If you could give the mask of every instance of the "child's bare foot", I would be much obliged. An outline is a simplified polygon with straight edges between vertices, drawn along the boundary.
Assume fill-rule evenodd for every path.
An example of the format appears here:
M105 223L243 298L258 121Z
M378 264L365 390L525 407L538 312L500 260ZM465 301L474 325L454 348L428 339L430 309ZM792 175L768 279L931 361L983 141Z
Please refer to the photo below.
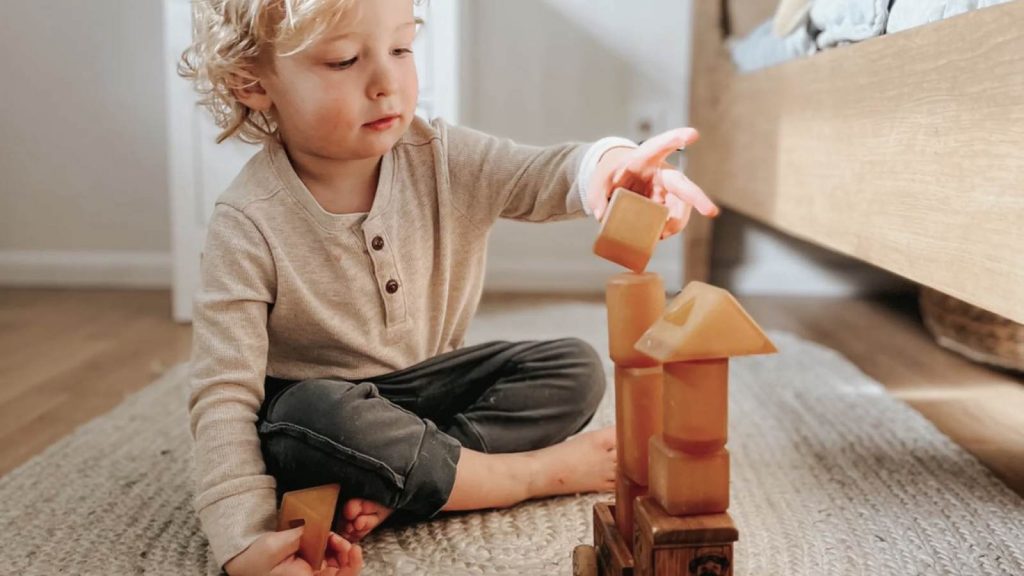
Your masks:
M578 435L563 442L528 454L535 464L535 472L529 486L530 498L589 492L609 491L614 489L616 470L616 434L614 426Z
M616 436L614 426L578 435L563 442L549 447L529 452L488 454L462 448L454 485L448 500L442 509L446 511L458 511L508 507L528 499L567 494L612 490L615 484L616 464Z
M382 523L392 514L393 510L370 500L356 498L348 501L344 504L343 513L347 523L340 535L350 542L359 542L374 529Z

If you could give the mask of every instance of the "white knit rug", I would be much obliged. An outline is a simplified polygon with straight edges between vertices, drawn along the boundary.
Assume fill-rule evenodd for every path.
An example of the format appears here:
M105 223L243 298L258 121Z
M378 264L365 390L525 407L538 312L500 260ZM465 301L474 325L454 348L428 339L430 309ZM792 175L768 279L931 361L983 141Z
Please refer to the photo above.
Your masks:
M774 334L780 355L733 361L731 393L732 511L741 531L735 560L738 575L1024 575L1024 502L914 411L898 401L835 352L785 334ZM93 421L0 480L0 575L87 574L201 574L209 569L207 547L191 508L190 460L185 403L185 366L179 366L108 414ZM570 553L575 545L591 541L591 506L600 496L585 495L525 504L511 510L461 515L397 531L378 533L367 541L368 575L571 575ZM596 304L491 305L475 322L470 340L550 338L577 334L606 351L604 308ZM593 427L613 422L610 392Z

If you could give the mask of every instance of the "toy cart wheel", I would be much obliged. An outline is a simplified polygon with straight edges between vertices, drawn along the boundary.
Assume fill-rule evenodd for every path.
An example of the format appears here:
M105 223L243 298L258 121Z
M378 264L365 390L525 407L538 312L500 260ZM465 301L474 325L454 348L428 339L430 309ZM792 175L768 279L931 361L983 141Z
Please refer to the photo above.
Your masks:
M589 545L578 545L573 552L573 576L597 576L598 572L596 551L594 547Z

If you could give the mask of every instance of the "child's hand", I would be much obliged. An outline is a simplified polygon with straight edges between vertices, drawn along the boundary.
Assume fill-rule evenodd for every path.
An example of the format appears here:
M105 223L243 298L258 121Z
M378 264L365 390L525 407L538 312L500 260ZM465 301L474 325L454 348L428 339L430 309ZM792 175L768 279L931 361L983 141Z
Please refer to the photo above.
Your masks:
M327 553L325 560L326 567L320 572L320 576L355 576L361 571L363 564L362 549L358 544L354 544L332 532L329 541Z
M695 207L702 214L709 217L717 216L719 209L696 184L691 181L681 172L666 162L666 158L674 152L696 141L698 137L697 130L690 128L681 128L662 133L646 141L638 148L614 148L605 153L599 162L588 190L590 204L597 219L601 220L614 190L621 187L643 195L668 207L669 219L662 234L665 238L681 231L689 219L691 208Z
M223 569L231 576L315 576L354 576L359 573L363 565L362 552L360 547L349 543L335 533L331 533L324 563L316 573L309 564L298 556L303 526L284 531L265 533L243 552L230 560Z

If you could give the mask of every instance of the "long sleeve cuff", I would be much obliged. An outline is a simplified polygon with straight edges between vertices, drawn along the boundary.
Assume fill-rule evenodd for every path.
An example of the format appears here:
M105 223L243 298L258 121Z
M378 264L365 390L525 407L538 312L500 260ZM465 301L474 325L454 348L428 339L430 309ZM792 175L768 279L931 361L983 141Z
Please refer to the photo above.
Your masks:
M591 179L601 158L608 150L619 147L634 148L639 147L636 143L628 139L620 137L606 137L592 144L585 154L580 166L577 176L578 187L584 211L588 215L593 215L593 208L589 205L588 190Z
M243 551L255 540L263 534L275 530L277 518L275 487L269 482L264 486L218 500L199 509L198 513L203 530L208 539L211 553L219 568L223 569L224 564Z

